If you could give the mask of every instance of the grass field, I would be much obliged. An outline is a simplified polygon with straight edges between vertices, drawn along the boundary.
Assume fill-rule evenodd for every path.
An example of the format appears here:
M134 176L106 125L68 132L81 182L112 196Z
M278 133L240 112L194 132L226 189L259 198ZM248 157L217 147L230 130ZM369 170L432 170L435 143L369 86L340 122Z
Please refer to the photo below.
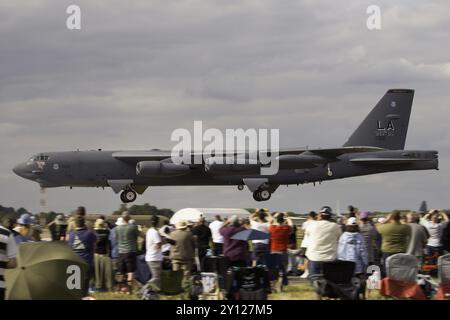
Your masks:
M290 284L283 288L283 292L279 293L273 293L269 295L268 300L315 300L316 298L315 292L308 282L304 280L303 281L297 278L293 278ZM139 299L138 295L134 294L130 295L117 293L96 293L92 295L95 299L100 300L137 300ZM370 300L378 300L382 298L377 291L372 291L367 298ZM161 300L181 300L181 295L168 296L160 295Z

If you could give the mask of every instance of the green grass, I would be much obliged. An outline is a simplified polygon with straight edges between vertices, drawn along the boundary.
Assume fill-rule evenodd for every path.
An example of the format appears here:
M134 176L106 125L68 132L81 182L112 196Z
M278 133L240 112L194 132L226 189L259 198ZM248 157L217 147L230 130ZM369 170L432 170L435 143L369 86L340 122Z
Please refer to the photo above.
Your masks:
M283 291L280 293L273 293L269 295L268 300L316 300L316 295L313 289L307 281L299 282L295 281L295 282L283 288ZM114 293L109 292L105 293L95 293L91 295L97 300L139 300L138 295L134 294L130 295L126 294ZM369 300L377 300L382 299L382 297L377 290L372 290L369 294L367 298ZM182 300L181 295L177 295L169 296L161 295L160 298L162 300Z

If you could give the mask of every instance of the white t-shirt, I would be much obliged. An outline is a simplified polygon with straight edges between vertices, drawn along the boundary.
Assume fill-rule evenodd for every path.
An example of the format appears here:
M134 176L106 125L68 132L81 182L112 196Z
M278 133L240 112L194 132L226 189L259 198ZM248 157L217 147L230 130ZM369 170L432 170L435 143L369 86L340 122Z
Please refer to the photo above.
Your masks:
M252 220L250 222L251 228L262 232L269 233L269 223L266 222L264 223ZM253 240L253 244L258 243L268 244L270 240L266 239L264 240Z
M211 229L212 239L213 243L222 243L224 242L224 238L223 237L220 233L219 231L223 224L223 222L221 221L216 220L212 222L209 225L210 231Z
M306 220L302 225L302 229L304 230L304 234L303 239L301 245L302 248L307 248L310 242L308 233L306 232L307 228L313 224L317 220Z
M162 261L163 259L162 252L160 248L157 248L157 244L161 244L161 238L157 230L153 228L151 228L147 231L146 236L146 253L145 260L148 261Z
M336 260L337 252L337 248L338 240L341 234L341 229L336 223L324 220L320 220L315 222L308 226L305 233L309 238L309 243L306 251L306 255L308 259L312 261L323 262L327 262Z
M427 244L429 246L435 247L439 247L442 246L441 239L444 230L447 224L447 222L435 223L429 220L423 219L422 218L421 223L427 230L430 236L428 239Z

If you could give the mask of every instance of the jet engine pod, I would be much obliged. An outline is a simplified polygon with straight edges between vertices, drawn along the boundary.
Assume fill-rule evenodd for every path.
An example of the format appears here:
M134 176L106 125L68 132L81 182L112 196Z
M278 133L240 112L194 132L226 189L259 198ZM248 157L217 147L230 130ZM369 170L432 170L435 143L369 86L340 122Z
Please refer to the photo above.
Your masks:
M205 161L204 167L206 172L213 174L221 174L244 173L259 173L261 166L259 163L253 164L249 163L245 163L239 164L235 158L231 159L230 157L227 162L227 158L221 159L214 158L210 158Z
M137 163L136 167L136 171L137 175L141 176L150 177L172 177L184 175L188 174L190 171L189 165L179 164L175 164L170 162L152 161L142 161Z
M317 155L309 154L305 152L304 153L297 155L290 154L284 155L279 156L278 159L280 167L284 169L303 169L316 167L319 164L323 164L328 162L327 159Z

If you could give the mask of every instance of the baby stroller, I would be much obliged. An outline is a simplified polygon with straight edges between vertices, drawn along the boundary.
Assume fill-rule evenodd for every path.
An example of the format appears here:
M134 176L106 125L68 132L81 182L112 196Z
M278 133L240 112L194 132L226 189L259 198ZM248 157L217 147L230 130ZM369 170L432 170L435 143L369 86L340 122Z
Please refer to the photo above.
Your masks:
M354 276L355 263L351 261L344 261L339 260L332 262L324 262L322 265L322 274L317 274L309 276L319 299L326 298L348 300L359 300L364 298L364 282L359 278Z

